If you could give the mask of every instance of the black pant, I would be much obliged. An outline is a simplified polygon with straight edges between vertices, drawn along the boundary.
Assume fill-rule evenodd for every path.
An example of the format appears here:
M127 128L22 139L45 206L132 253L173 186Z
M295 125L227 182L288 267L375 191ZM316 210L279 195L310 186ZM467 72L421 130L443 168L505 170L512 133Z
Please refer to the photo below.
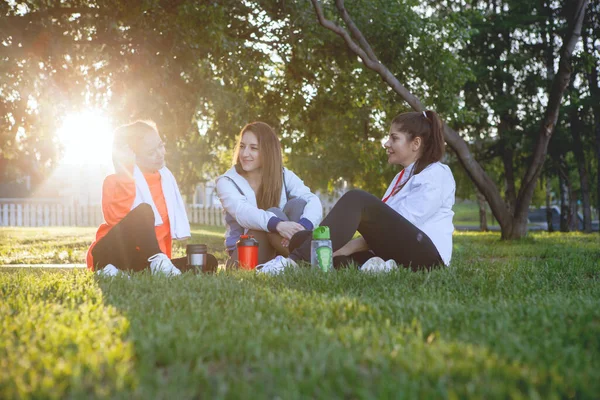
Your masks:
M369 252L364 251L355 253L349 257L335 257L334 266L351 261L361 264L374 255L386 260L394 259L397 264L413 270L430 269L435 266L443 265L443 261L430 238L413 224L375 196L360 190L351 190L341 197L320 225L329 227L334 251L338 250L351 240L356 231L362 235L369 248ZM299 232L290 240L291 258L297 260L309 261L311 236L306 233Z
M148 258L161 252L155 233L155 216L150 205L143 203L131 211L102 238L96 244L92 250L92 255L94 262L94 270L99 270L110 264L121 270L141 271L149 267ZM216 271L218 263L213 255L207 254L207 264L204 271ZM188 269L186 257L172 260L173 264L183 272Z

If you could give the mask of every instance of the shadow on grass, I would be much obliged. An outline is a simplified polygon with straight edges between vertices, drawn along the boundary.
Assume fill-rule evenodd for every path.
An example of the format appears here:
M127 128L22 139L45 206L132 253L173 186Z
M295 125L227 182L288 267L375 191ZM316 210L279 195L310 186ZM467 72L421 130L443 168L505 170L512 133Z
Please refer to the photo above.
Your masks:
M399 393L407 397L462 397L566 396L591 397L599 385L585 379L598 378L598 363L588 355L589 346L598 350L597 327L590 323L590 316L597 317L588 304L573 312L578 302L574 296L562 296L545 289L527 295L525 285L512 292L500 288L518 282L518 275L495 288L490 275L473 273L472 278L462 282L463 274L452 270L423 274L398 271L387 276L367 276L351 270L325 276L316 271L300 270L272 278L241 272L204 276L186 275L170 279L143 274L130 279L99 279L104 303L116 309L129 320L130 330L127 339L135 349L138 386L134 394L138 397L267 397L298 398L397 397ZM571 325L557 329L550 318L571 318ZM573 335L588 341L565 348L564 340ZM532 303L532 297L543 296L548 306ZM523 325L523 317L531 320Z

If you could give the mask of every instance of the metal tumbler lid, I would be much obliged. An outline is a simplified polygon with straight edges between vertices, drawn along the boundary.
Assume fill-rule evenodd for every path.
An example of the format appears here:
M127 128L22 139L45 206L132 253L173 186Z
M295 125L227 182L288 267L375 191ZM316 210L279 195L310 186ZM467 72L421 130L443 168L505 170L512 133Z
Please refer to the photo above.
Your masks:
M259 244L257 240L251 235L241 235L239 240L237 243L237 247L250 246L259 246Z
M186 247L186 253L189 254L202 254L207 253L207 246L204 244L188 244Z

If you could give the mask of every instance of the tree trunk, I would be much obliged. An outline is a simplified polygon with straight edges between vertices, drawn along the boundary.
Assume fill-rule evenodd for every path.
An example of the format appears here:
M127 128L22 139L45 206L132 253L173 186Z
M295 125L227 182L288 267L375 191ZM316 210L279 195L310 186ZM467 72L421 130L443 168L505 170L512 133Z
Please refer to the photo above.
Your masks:
M506 116L502 116L498 129L500 138L499 148L501 153L501 158L504 166L505 194L505 199L508 209L511 214L514 214L514 211L516 203L516 192L514 170L513 165L514 151L510 144L507 144L510 126L506 120Z
M595 142L596 146L597 172L596 171L597 183L597 198L596 209L599 216L600 216L600 106L598 103L598 99L600 99L600 89L598 79L598 59L594 59L594 63L590 66L587 74L587 78L591 95L595 100L592 107L594 118ZM584 48L586 54L593 54L593 41L589 41L589 32L584 32L583 40Z
M577 109L573 107L570 114L570 129L573 140L573 150L579 174L582 199L583 217L583 232L590 233L592 228L591 225L592 218L591 213L590 190L589 179L585 159L585 153L583 149L583 145L580 130L581 126ZM575 229L579 230L579 225L577 220ZM578 220L577 212L574 219Z
M596 107L596 111L594 113L594 117L596 140L597 166L597 174L596 172L597 180L597 212L600 218L600 107Z
M476 187L476 192L479 209L480 229L480 231L485 232L489 231L488 230L487 219L486 206L485 208L486 203L485 198L481 193Z
M551 193L550 176L549 172L546 176L545 182L546 192L546 218L548 227L547 229L549 233L554 232L553 217L553 215L551 207Z
M570 231L578 231L579 229L578 207L577 194L573 191L572 193L571 191L570 206L570 211L569 215L570 219L569 222L569 227Z
M467 174L486 198L501 227L503 239L516 239L524 237L527 233L527 217L535 186L545 160L548 144L553 133L564 92L567 88L571 73L570 63L574 48L579 39L584 15L589 0L574 0L570 6L574 13L566 30L560 54L559 69L553 80L545 115L541 122L537 141L533 151L533 159L522 181L518 196L514 215L511 215L496 186L470 152L467 143L457 132L444 123L444 139L457 155ZM423 111L425 108L419 99L406 88L376 56L373 50L346 10L343 0L336 0L335 4L339 15L350 32L332 21L325 18L320 0L311 0L320 24L343 38L348 46L363 62L366 67L378 73L382 79L416 111Z
M571 218L570 217L571 209L569 205L570 193L571 192L567 166L563 156L561 156L559 162L559 181L560 203L560 232L568 232L570 231L569 227Z
M567 191L566 185L562 176L559 176L559 182L560 204L560 221L559 230L562 232L569 232L568 225L568 210Z
M551 88L544 118L541 123L537 141L534 148L533 159L526 172L520 187L514 218L517 222L525 225L516 229L517 233L526 231L528 209L532 199L536 182L541 172L546 157L548 145L558 119L560 107L564 93L568 86L571 74L571 60L574 48L580 37L581 28L588 2L587 0L580 0L572 4L573 16L569 24L569 29L565 37L560 53L559 68L554 77Z

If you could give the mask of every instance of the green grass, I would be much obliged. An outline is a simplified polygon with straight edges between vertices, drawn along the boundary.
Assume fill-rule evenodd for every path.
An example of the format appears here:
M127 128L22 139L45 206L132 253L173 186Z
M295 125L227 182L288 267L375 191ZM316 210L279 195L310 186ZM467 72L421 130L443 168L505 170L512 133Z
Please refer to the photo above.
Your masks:
M460 202L455 204L452 208L455 214L453 220L455 225L468 225L479 226L480 221L479 218L479 209L477 203L472 203ZM498 222L496 221L488 206L486 206L486 210L487 220L488 226L498 226Z
M600 391L600 245L599 235L565 234L536 234L517 242L501 242L497 233L456 233L453 267L428 273L413 273L403 270L381 275L366 275L352 269L324 274L306 268L275 277L256 276L249 272L222 273L212 276L185 275L170 279L142 274L132 278L100 279L84 270L60 271L0 268L0 398L288 398L597 398ZM197 227L193 242L220 243L221 231ZM36 235L26 230L11 231L15 245Z
M86 252L95 235L97 228L91 227L74 227L70 228L58 227L48 227L46 228L0 228L0 265L21 264L58 264L85 263ZM185 255L185 244L190 243L204 243L208 245L209 251L219 259L224 260L225 256L223 237L224 231L222 227L216 227L200 225L192 225L192 238L188 241L175 241L173 248L173 257L181 257Z

